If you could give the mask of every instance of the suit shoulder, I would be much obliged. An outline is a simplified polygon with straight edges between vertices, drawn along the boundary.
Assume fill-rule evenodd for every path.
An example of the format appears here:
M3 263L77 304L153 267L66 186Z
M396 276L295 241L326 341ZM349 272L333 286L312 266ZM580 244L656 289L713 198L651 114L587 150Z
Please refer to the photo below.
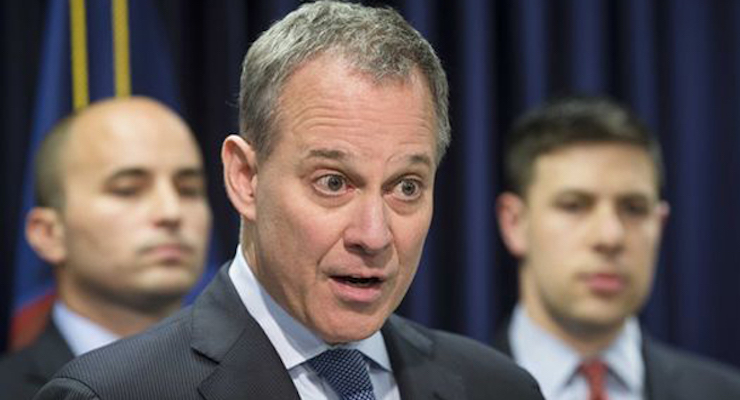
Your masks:
M102 398L137 398L137 390L143 388L164 387L175 383L166 381L175 375L166 373L174 368L192 370L198 368L198 360L194 360L195 355L189 349L191 330L190 308L186 308L147 331L118 341L80 356L69 363L56 374L52 380L42 391L41 399L58 398L50 395L57 390L90 393L95 393Z
M397 316L392 316L391 320L401 335L406 337L407 341L417 343L418 347L430 352L436 363L451 371L459 372L465 381L465 386L471 388L488 388L482 391L489 393L505 394L504 398L535 399L541 399L538 385L530 374L515 364L509 357L487 345L459 334L428 328L416 323Z
M28 379L28 374L30 366L32 362L31 354L31 350L27 348L22 350L4 355L0 360L0 393L6 394L11 393L17 396L23 389L24 382Z
M174 315L142 333L122 339L103 347L82 355L71 362L57 374L63 376L71 371L98 371L100 365L108 368L114 368L120 372L136 372L141 366L156 360L165 360L172 357L174 350L180 350L189 344L190 330L189 308L185 308ZM108 369L106 374L113 372ZM133 371L125 371L129 369Z
M524 378L530 378L529 374L519 367L508 357L499 351L491 347L476 340L454 333L438 330L429 330L436 343L437 351L441 354L446 354L470 365L494 370L500 374L508 374Z
M29 399L50 379L52 375L73 357L71 352L61 338L53 338L46 331L30 345L18 351L3 356L0 360L0 395L15 399Z
M669 378L665 380L665 384L675 385L682 388L681 390L687 393L699 390L705 398L721 399L728 398L740 398L740 370L732 366L661 343L651 340L646 345L646 360L647 366L652 380L659 379L662 375Z
M18 374L21 369L22 371L31 360L31 354L30 356L31 349L25 348L18 351L5 354L0 358L0 381L11 374Z

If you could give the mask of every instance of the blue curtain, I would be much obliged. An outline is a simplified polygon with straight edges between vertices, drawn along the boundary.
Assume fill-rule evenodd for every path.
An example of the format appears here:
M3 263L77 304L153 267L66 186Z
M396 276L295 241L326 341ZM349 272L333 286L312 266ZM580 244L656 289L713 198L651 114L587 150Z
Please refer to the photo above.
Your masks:
M608 94L629 105L657 132L664 146L668 181L664 195L673 207L663 242L654 292L642 316L647 329L657 337L680 346L740 366L740 320L736 311L740 302L740 217L740 190L734 181L740 174L740 1L644 0L401 0L367 2L392 6L406 16L435 46L450 77L453 144L438 174L434 220L418 275L399 312L424 323L487 341L516 299L516 265L500 243L493 210L496 195L501 189L501 141L513 118L551 95L577 93ZM273 21L298 5L298 1L160 1L155 2L174 61L173 77L179 87L181 110L195 129L205 154L217 233L222 239L221 260L232 257L237 235L237 219L223 193L218 155L221 139L237 129L235 104L240 61L250 42ZM3 118L2 203L4 214L1 226L0 283L12 279L17 228L21 217L18 185L30 132L33 121L29 100L16 105L42 68L31 48L41 48L33 30L44 24L34 16L54 2L27 0L22 7L5 2L2 17L11 33L2 36L1 80L15 84L0 86ZM4 292L0 298L8 308L10 286L1 283ZM30 42L21 50L14 39Z

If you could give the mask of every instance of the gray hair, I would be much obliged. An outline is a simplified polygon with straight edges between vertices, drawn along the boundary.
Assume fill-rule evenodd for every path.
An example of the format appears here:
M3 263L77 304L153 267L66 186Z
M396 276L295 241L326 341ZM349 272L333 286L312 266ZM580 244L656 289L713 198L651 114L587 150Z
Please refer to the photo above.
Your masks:
M330 51L336 51L360 72L368 74L377 82L395 79L405 81L410 80L414 70L419 70L425 79L431 94L437 121L436 162L441 160L450 142L450 130L448 104L448 86L446 76L439 60L430 44L395 11L389 8L373 8L355 4L332 1L319 1L303 5L274 24L253 43L243 62L240 85L239 106L240 133L255 148L259 158L263 159L269 156L275 145L279 96L287 80L296 69L304 63Z

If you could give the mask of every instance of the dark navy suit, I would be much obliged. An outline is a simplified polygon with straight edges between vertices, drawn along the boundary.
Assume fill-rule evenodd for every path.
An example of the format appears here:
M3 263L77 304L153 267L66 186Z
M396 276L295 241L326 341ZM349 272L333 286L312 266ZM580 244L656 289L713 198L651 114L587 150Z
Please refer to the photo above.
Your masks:
M7 355L0 362L0 399L25 400L30 400L39 389L50 380L53 375L65 364L75 357L71 350L52 321L49 321L44 331L32 344L18 352Z
M289 375L267 336L243 305L224 267L191 307L185 309L149 331L79 357L63 369L37 396L38 400L79 399L127 400L131 399L288 400L299 400L299 395ZM541 399L536 382L525 372L503 355L487 346L461 336L428 329L397 316L391 316L382 329L394 373L402 399L437 399L441 400L466 399Z

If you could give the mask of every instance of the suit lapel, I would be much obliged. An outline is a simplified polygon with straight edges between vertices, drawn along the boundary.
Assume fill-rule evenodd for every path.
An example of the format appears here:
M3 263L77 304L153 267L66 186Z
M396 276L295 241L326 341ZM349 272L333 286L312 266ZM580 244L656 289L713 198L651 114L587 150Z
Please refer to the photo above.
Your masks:
M33 365L29 372L29 378L43 382L49 381L54 374L63 366L74 358L73 353L51 319L50 319L45 329L33 345L29 348Z
M391 362L395 378L398 385L401 398L405 400L426 399L452 400L465 398L465 389L461 378L457 373L434 361L434 344L432 339L426 334L399 317L392 315L383 328L383 335Z
M300 400L297 391L283 364L269 342L265 343L260 339L245 334L240 336L234 346L207 379L203 381L199 389L204 398L210 400L224 400L231 399L238 400L251 399Z
M297 391L279 356L269 340L253 317L247 312L230 280L227 265L218 274L193 306L193 338L191 344L193 350L215 362L214 371L199 385L199 392L207 400L251 399L300 400Z
M500 351L508 356L508 357L513 358L512 354L511 345L509 339L509 328L510 322L507 318L501 325L500 328L496 330L494 335L492 344L494 348Z
M674 396L672 389L675 385L675 383L680 377L679 371L675 368L672 361L664 357L664 353L661 352L660 345L656 343L643 331L643 355L645 366L645 391L647 400L669 400L678 398L681 396Z

